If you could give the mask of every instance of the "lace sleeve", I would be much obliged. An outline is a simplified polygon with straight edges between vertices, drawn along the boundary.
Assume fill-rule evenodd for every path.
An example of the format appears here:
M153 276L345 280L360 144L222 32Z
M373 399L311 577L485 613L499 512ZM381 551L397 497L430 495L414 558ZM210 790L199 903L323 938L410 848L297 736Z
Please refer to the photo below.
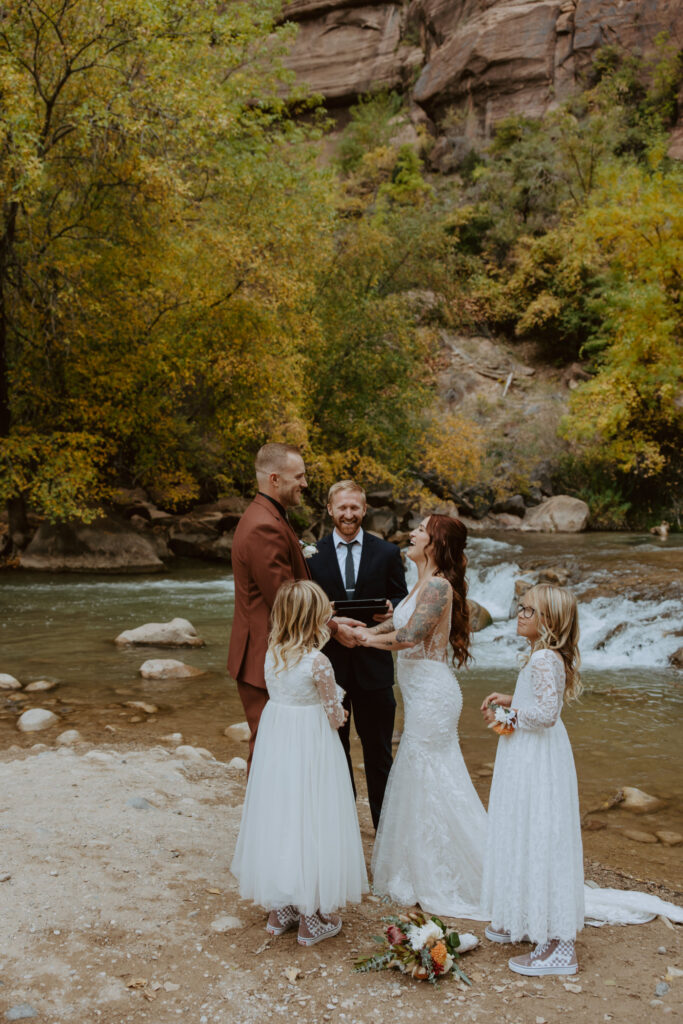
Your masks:
M535 700L530 706L517 709L517 722L520 729L531 729L548 728L555 724L561 712L565 682L564 666L560 656L549 650L543 650L534 653L530 662L531 680Z
M436 577L429 580L419 595L415 609L406 625L398 629L396 633L396 640L401 643L417 644L424 640L435 628L439 622L448 602L450 587L448 581L440 577Z
M344 723L344 710L341 702L340 691L336 683L332 664L324 654L317 653L314 659L312 667L312 674L313 682L317 690L322 704L331 726L336 730Z

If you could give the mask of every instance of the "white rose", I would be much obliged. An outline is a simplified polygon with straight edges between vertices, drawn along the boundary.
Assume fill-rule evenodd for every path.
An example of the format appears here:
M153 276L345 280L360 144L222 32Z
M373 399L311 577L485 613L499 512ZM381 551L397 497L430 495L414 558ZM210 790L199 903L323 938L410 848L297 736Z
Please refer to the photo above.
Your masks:
M410 947L416 951L422 949L431 940L433 940L432 944L442 938L444 933L441 928L432 921L429 921L421 927L411 926L407 935Z

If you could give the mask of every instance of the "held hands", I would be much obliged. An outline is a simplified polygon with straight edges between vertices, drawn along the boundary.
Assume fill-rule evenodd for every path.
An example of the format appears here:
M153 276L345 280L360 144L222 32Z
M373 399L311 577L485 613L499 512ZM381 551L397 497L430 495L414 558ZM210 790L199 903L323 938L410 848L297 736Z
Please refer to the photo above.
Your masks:
M368 647L379 646L377 635L369 628L364 625L355 629L354 632L357 644L361 646Z
M334 619L338 626L334 639L344 646L350 648L357 646L359 642L356 636L357 630L353 627L364 627L364 622L347 617L335 616Z

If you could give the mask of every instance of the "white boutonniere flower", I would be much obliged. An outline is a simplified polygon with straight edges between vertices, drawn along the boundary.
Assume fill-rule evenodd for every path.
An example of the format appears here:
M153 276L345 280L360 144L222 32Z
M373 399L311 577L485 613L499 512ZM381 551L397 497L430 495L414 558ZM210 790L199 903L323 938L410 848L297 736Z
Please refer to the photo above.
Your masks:
M301 546L303 555L306 559L310 558L316 554L317 554L317 546L313 544L308 544L302 541L300 541Z

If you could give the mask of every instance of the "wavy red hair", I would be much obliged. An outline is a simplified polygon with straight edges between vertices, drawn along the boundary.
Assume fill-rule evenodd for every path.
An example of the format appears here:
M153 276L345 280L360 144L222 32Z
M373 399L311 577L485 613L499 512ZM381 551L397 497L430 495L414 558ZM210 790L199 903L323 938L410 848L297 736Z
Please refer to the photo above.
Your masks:
M449 638L457 665L461 667L471 658L470 651L471 633L469 609L467 602L467 585L465 577L467 558L464 552L467 540L467 529L459 519L440 514L429 515L426 530L431 542L432 555L439 574L448 580L453 592L453 598L450 633Z

